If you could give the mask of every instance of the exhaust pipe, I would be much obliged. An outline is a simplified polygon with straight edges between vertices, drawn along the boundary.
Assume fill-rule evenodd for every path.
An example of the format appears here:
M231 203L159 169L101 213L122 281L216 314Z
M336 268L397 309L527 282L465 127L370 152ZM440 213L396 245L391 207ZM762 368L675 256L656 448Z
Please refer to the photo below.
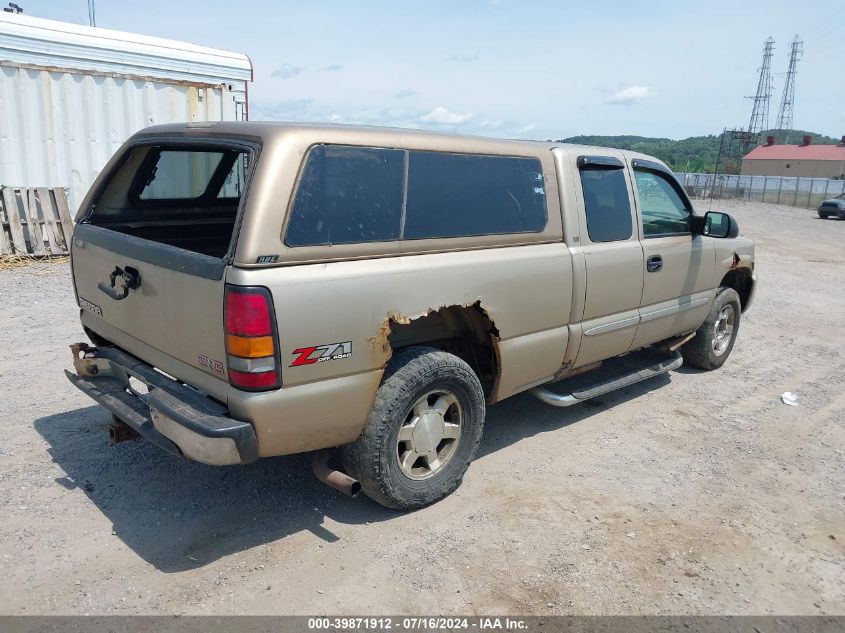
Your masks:
M315 452L312 463L312 469L316 478L328 486L337 490L350 497L355 498L361 492L361 485L358 481L346 474L330 467L328 463L332 453L328 449Z

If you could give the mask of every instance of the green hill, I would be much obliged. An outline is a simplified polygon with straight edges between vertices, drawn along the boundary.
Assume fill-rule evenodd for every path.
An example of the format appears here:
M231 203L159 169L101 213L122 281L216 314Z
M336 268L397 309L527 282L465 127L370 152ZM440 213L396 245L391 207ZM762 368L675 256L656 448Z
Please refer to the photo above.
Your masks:
M609 136L581 135L562 139L558 142L574 143L631 150L640 152L654 156L664 161L675 171L708 173L713 171L720 144L721 134L692 137L679 140L626 135ZM799 130L794 130L789 133L789 140L791 144L799 143L804 135L812 135L814 144L837 144L839 140L821 134ZM771 131L762 134L761 139L775 132Z

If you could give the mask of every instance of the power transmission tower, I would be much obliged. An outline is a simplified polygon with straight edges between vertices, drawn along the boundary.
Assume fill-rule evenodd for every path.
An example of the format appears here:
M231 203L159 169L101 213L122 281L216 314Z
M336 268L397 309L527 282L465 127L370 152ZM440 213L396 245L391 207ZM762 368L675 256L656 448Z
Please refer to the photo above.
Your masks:
M713 185L710 190L710 198L722 197L727 180L723 175L740 173L742 158L758 145L760 134L768 129L769 113L769 104L772 92L771 63L774 47L774 39L770 37L764 42L763 60L760 68L756 96L747 98L753 99L753 106L748 129L725 129L720 138L720 143L715 165Z
M797 72L797 64L803 53L803 42L797 34L790 45L790 53L788 69L778 115L776 127L778 136L784 136L784 143L788 143L789 139L789 133L792 129L793 125L793 113L794 101L795 79Z
M769 36L764 45L763 60L760 68L756 95L748 98L753 99L753 107L748 129L749 133L754 136L753 145L757 142L760 133L769 129L769 104L772 92L771 63L773 52L774 39Z

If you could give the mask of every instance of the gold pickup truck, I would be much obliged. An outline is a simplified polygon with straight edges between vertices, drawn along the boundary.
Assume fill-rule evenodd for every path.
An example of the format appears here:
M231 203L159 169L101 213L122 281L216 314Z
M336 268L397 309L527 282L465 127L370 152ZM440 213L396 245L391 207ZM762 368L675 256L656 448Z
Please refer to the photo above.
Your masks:
M156 126L135 134L106 166L80 207L72 242L73 279L83 326L92 343L74 344L71 382L114 414L111 435L115 441L141 436L172 453L213 465L246 463L262 457L316 450L315 471L322 480L352 495L361 490L384 506L409 510L437 501L458 487L480 443L486 406L526 390L553 406L568 406L687 364L709 370L726 361L755 288L753 242L738 235L737 221L723 213L694 214L692 204L670 170L655 158L626 151L555 143L502 140L386 128L246 122Z

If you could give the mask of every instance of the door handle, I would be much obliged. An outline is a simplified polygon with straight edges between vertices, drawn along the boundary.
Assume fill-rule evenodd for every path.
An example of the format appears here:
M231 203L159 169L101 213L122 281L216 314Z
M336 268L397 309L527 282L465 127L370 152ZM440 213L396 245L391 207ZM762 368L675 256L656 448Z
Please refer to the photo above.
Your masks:
M653 255L648 257L646 261L646 267L648 272L657 272L661 270L663 265L663 260L661 255Z
M141 281L139 270L127 266L124 270L117 265L109 276L109 284L103 281L98 284L99 289L113 299L118 300L126 299L130 290L137 290L140 286ZM116 282L119 277L123 282L121 290L116 289Z

